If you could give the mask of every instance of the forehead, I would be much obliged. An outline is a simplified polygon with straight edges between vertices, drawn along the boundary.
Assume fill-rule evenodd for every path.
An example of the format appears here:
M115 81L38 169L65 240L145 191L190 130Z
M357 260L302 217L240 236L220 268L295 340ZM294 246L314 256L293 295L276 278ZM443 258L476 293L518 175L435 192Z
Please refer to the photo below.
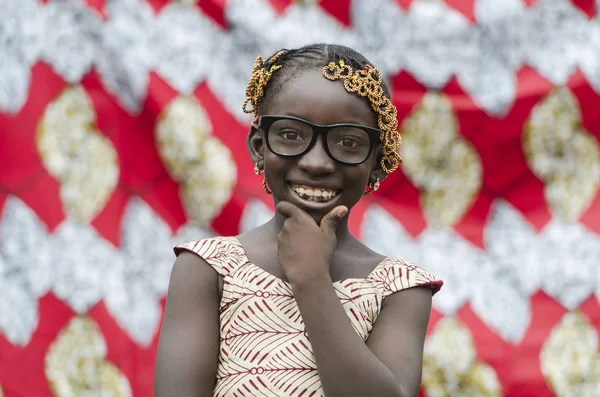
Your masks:
M312 69L300 73L288 80L284 81L280 91L275 97L269 113L275 115L289 115L299 117L316 124L354 123L377 128L377 118L367 99L356 94L347 92L344 87L342 80L330 81L323 76L321 69Z

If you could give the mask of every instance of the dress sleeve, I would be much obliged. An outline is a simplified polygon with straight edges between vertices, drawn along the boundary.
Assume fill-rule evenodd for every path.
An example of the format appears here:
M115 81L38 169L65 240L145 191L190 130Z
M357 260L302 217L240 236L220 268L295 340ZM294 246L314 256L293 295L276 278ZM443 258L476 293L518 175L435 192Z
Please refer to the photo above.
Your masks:
M407 289L417 287L427 287L431 288L432 294L436 294L441 288L444 282L435 277L431 274L420 267L414 264L406 262L400 259L388 258L379 265L373 272L370 277L379 285L382 290L382 299L396 292Z
M238 267L246 262L246 258L241 247L234 238L226 237L216 237L187 242L174 247L174 252L177 257L181 252L186 251L196 254L209 264L220 276L224 278L231 273Z

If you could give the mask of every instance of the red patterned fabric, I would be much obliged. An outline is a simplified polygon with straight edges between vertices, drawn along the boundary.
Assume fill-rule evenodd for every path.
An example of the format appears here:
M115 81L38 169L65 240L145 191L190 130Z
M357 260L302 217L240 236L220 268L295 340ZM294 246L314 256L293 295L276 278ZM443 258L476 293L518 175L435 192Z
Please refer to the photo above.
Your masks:
M98 395L151 397L154 359L175 244L219 235L232 236L264 222L274 211L248 156L244 139L251 121L240 111L255 56L314 42L337 42L358 49L383 72L390 86L403 139L403 166L381 183L381 188L354 207L349 222L353 233L377 252L419 264L444 281L444 290L435 296L424 356L422 396L595 397L600 389L600 111L600 20L597 0L333 0L311 1L271 0L97 0L75 1L0 0L0 391L4 397Z

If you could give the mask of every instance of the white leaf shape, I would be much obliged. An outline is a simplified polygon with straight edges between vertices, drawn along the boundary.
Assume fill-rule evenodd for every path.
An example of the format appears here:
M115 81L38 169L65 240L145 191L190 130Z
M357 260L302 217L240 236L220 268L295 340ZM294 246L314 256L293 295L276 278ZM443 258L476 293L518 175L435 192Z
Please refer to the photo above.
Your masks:
M208 71L216 66L206 58L216 51L216 46L222 41L220 37L224 35L210 18L203 16L195 6L172 2L162 9L156 20L155 37L153 41L155 50L159 55L156 61L156 69L181 94L190 95L196 87L205 77Z
M528 295L523 292L514 273L507 271L490 260L482 262L478 275L474 279L471 306L473 310L481 320L493 330L497 332L502 339L511 343L519 343L523 338L531 322L531 309Z
M78 313L82 314L87 312L90 308L101 300L104 294L107 274L112 266L119 261L119 252L96 232L92 227L68 219L60 225L52 238L52 259L56 267L54 291L56 295L65 301Z
M428 228L419 236L419 244L422 252L420 264L438 278L444 281L444 292L443 299L434 299L433 305L437 310L446 315L453 314L471 299L473 282L478 276L481 260L481 253L470 243L459 236L452 230L447 230Z
M240 222L240 232L243 233L262 225L271 219L274 215L274 211L270 208L262 201L253 199L248 202L244 208L241 221Z
M9 196L5 203L0 220L0 257L3 257L6 264L11 271L20 274L19 278L29 285L37 297L44 295L51 287L52 283L53 264L50 250L48 230L31 208L30 208L18 198L14 196Z
M102 35L102 45L96 63L100 74L105 85L110 92L116 95L127 111L134 114L139 112L147 93L147 86L149 79L149 71L155 64L156 53L152 43L154 27L154 15L150 6L146 1L138 0L109 1L106 7L107 12L111 17L103 24Z
M597 270L600 260L600 238L585 229L581 224L552 220L545 228L539 236L537 248L544 272L543 288L549 294L561 302L564 307L570 310L574 310L595 291L598 285Z
M29 92L31 67L38 58L42 45L42 38L44 34L44 24L42 23L43 13L41 5L35 0L28 0L12 1L0 1L0 50L2 57L2 62L0 62L0 110L11 113L17 113L25 103Z
M142 346L148 346L157 332L162 312L158 304L159 296L148 284L147 279L148 274L144 272L144 267L148 265L143 258L128 257L122 259L118 265L111 268L111 272L107 275L105 303L108 310L136 343Z
M400 222L384 209L378 205L371 205L364 214L363 222L361 229L362 241L372 249L389 257L399 258L416 264L421 266L421 252L418 243L409 235Z
M22 346L27 345L38 324L39 318L37 297L32 292L28 285L22 281L20 273L12 274L6 271L6 267L0 256L0 290L2 293L0 296L0 333L4 334L9 342L15 345Z
M537 236L535 231L523 215L507 202L497 199L493 205L490 219L484 228L484 238L486 250L489 257L502 271L516 275L520 286L520 290L529 295L535 294L541 286L544 275L543 264L540 259L537 247Z
M100 31L102 27L100 18L89 9L85 4L78 2L63 2L51 2L45 6L43 25L53 27L44 31L44 45L42 49L42 55L63 78L70 83L78 83L89 70L97 57L97 53L100 42Z

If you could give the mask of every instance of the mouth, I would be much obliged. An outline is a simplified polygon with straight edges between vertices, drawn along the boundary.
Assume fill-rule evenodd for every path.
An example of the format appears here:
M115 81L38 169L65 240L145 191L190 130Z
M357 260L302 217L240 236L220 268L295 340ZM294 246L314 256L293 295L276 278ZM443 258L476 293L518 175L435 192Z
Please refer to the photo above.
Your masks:
M332 201L339 195L340 191L331 189L311 187L302 185L298 185L292 184L291 187L294 192L303 200L312 202L317 203L328 203Z

